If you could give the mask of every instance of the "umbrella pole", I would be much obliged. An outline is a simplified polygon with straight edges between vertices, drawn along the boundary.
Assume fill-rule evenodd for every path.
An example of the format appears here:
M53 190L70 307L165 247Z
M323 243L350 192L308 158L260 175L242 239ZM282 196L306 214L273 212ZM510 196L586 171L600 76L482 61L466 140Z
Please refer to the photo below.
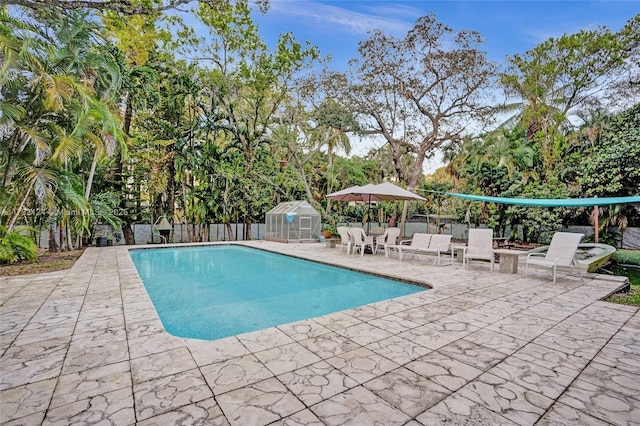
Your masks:
M367 219L367 234L371 233L370 232L370 208L371 198L371 194L369 194L368 199Z

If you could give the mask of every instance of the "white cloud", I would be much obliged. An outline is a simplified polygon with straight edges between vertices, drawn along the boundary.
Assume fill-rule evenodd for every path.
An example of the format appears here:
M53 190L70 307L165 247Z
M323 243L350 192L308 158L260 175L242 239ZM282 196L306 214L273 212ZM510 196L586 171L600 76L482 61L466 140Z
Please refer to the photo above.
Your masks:
M412 19L419 15L419 11L413 8L401 7L383 7L369 8L368 11L376 13L360 13L336 6L311 1L291 0L271 0L268 14L271 14L305 20L306 27L314 25L326 29L329 25L335 32L343 32L363 36L375 29L380 29L389 34L403 36L413 25ZM399 19L409 16L409 20Z

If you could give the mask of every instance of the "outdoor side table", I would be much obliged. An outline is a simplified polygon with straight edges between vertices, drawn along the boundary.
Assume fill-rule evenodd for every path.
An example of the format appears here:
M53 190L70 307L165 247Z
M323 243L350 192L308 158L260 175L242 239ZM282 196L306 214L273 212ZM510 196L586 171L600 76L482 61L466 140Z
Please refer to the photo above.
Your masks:
M466 245L452 245L451 248L451 254L453 259L454 254L455 252L456 261L459 263L463 263L463 256Z
M504 273L508 273L515 274L518 272L518 262L519 256L526 253L525 251L505 249L496 249L492 251L499 255L500 272Z
M331 239L326 239L326 248L335 248L336 246L336 239L329 238Z

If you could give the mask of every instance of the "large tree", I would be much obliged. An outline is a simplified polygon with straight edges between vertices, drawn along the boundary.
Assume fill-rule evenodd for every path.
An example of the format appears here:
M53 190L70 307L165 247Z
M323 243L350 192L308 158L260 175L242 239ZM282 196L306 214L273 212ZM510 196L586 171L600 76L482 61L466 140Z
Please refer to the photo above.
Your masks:
M592 30L582 30L576 33L546 40L522 55L518 54L508 58L508 67L501 77L501 81L512 101L507 107L520 110L512 121L521 123L527 130L530 137L540 145L545 173L550 173L564 154L567 142L564 136L572 126L571 118L582 108L592 109L597 106L609 107L613 105L628 107L631 102L629 96L638 96L640 86L629 85L639 65L631 59L638 57L640 46L640 15L636 15L623 29L615 34L605 27ZM626 95L613 101L606 95L621 88L628 88ZM619 105L622 100L625 104Z
M397 179L413 189L422 175L424 161L452 142L460 140L473 122L481 118L486 111L486 89L490 86L495 67L480 49L483 40L477 32L467 30L457 31L442 23L433 14L419 18L413 27L404 38L393 37L380 31L374 31L370 38L360 43L359 48L360 57L351 62L350 75L331 74L327 80L334 96L343 99L344 104L350 106L359 119L362 132L382 139L391 147L391 155ZM411 160L412 165L407 176L404 171L403 162L407 155Z
M352 107L360 120L361 127L365 133L382 137L390 146L398 179L411 188L415 186L422 172L424 160L449 143L460 139L470 123L485 111L486 100L483 96L485 90L490 84L495 68L480 49L482 40L478 32L463 30L458 32L438 21L433 14L418 19L415 25L404 38L397 38L376 30L370 38L360 43L359 48L360 58L351 61L351 77L346 79L332 75L334 81L348 83L339 87L346 104ZM413 157L413 166L408 176L404 175L401 165L402 159L407 153Z

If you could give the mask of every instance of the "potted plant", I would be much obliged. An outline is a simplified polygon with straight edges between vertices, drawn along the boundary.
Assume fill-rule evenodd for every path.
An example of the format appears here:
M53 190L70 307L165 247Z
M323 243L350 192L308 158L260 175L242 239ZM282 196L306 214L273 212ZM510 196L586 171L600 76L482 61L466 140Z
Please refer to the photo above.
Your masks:
M325 239L328 239L332 237L336 232L336 227L330 224L325 224L323 227L323 235Z

